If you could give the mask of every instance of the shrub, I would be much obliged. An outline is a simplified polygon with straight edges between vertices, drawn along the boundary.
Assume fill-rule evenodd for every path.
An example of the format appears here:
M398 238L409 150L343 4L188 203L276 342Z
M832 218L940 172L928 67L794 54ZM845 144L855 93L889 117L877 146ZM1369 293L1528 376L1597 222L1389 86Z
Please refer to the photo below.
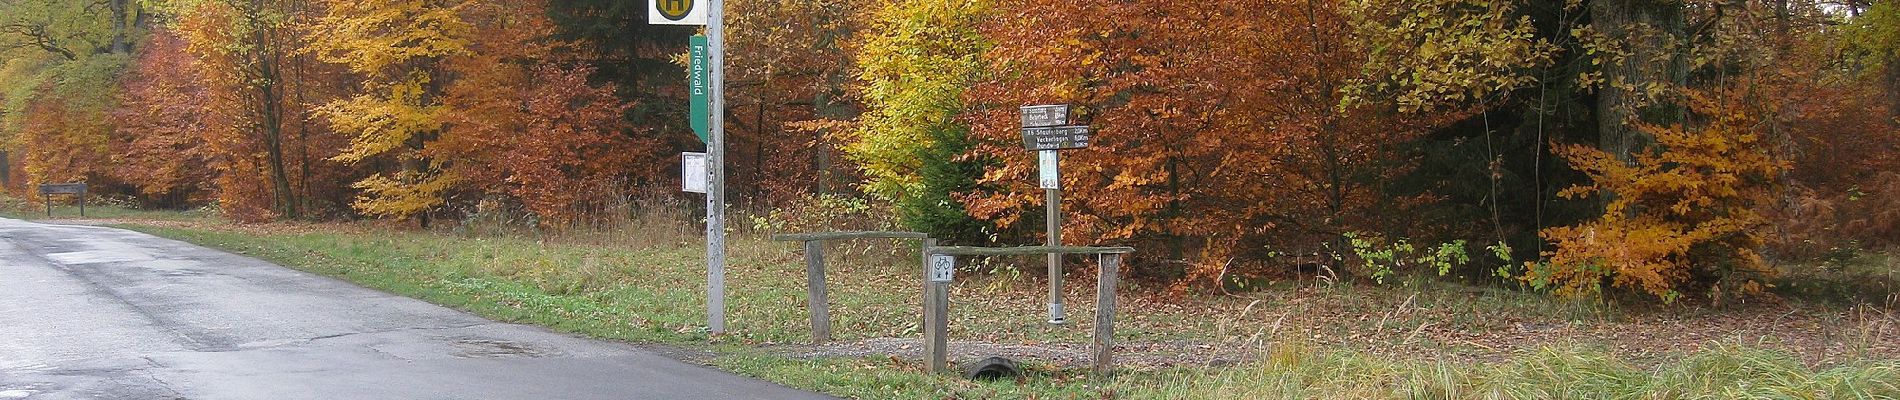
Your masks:
M1559 149L1559 154L1590 177L1591 183L1568 188L1560 194L1571 199L1600 194L1607 200L1602 216L1575 226L1547 228L1540 233L1555 246L1544 263L1532 265L1524 278L1535 286L1555 289L1559 295L1592 295L1600 293L1605 282L1619 288L1634 289L1671 302L1689 287L1714 289L1711 294L1719 296L1723 287L1749 292L1760 290L1760 281L1771 272L1758 253L1765 219L1756 211L1767 199L1773 180L1786 164L1771 154L1756 127L1759 121L1730 100L1740 97L1691 93L1687 98L1690 109L1707 119L1697 127L1667 127L1639 124L1640 130L1654 137L1656 145L1625 160L1594 148L1573 145Z

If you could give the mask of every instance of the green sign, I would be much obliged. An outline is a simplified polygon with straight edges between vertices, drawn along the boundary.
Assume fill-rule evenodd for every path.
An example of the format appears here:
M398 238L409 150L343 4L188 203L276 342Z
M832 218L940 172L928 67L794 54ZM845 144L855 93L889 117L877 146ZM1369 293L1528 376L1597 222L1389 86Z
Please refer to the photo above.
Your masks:
M698 136L702 142L709 142L709 97L710 93L708 81L708 47L706 35L693 35L690 40L690 59L689 76L690 110L689 120L691 127Z

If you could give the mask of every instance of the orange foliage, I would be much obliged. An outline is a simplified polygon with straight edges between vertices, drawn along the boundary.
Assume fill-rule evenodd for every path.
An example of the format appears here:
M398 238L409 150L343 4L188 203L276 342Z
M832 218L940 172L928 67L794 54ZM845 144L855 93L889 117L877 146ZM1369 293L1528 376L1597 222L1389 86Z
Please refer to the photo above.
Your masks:
M207 108L209 90L196 79L200 75L197 63L185 49L185 41L169 30L161 29L152 33L147 44L141 48L135 62L123 78L120 107L113 111L112 168L109 173L118 180L135 186L140 194L152 198L169 199L173 206L214 195L211 191L212 170L204 168L211 160L203 134L214 117Z
M1781 146L1792 165L1784 177L1788 185L1777 206L1765 211L1777 228L1769 243L1777 256L1797 258L1818 256L1830 250L1900 245L1900 122L1891 117L1890 99L1884 98L1878 86L1829 78L1827 74L1834 72L1824 67L1799 64L1778 68L1764 84L1770 92L1786 94L1773 99L1779 103L1775 127L1789 137Z
M567 223L579 217L588 206L597 206L617 194L625 194L633 178L651 178L659 162L653 155L653 142L629 135L634 131L620 117L627 107L613 96L613 87L592 87L585 81L591 69L541 66L522 72L518 84L485 88L466 86L467 90L509 90L515 101L480 103L503 106L511 111L474 106L452 118L453 128L431 151L469 151L452 168L470 184L517 198L532 212L551 223ZM479 97L452 89L450 104Z
M652 178L657 172L656 143L621 119L629 106L615 97L613 85L593 86L587 80L594 70L587 67L566 67L554 56L561 45L547 40L552 30L538 2L472 4L462 14L479 32L469 54L450 59L447 67L459 76L446 90L445 106L459 111L448 116L444 135L424 148L425 157L447 161L449 173L460 178L461 189L508 195L549 224L566 224L617 195L627 193L634 180Z
M1609 199L1603 216L1576 226L1547 228L1541 234L1555 246L1544 263L1533 265L1523 279L1565 295L1600 295L1605 281L1618 288L1634 289L1670 301L1690 289L1732 289L1738 294L1759 290L1761 281L1773 273L1758 253L1766 220L1756 211L1768 203L1775 178L1787 165L1771 154L1761 129L1761 111L1747 106L1740 91L1720 91L1712 93L1693 93L1686 97L1690 108L1708 120L1690 127L1638 125L1640 130L1655 137L1656 147L1638 154L1628 164L1597 148L1574 145L1560 147L1557 152L1591 177L1591 183L1566 189L1560 195L1575 198L1601 194Z
M27 193L37 193L30 189L44 183L84 182L109 168L107 163L109 119L103 117L101 111L73 107L68 101L49 93L34 100L25 110L22 129L14 139L19 147L24 149L18 161L27 179L23 187ZM50 85L41 92L51 92ZM27 197L38 200L37 195Z
M870 0L797 1L735 0L727 2L727 114L726 122L728 187L736 201L782 206L804 198L806 194L848 190L843 186L855 181L855 166L848 163L831 137L849 130L848 123L862 108L851 92L852 55L846 42L859 27L853 11L872 9ZM692 152L704 148L696 139L690 139Z
M296 50L309 40L302 28L320 11L312 9L321 5L303 2L273 1L248 2L223 0L198 2L185 9L173 25L194 61L167 73L180 75L202 89L203 127L195 133L204 144L205 168L213 177L218 205L224 215L236 221L253 222L316 213L318 207L336 208L345 195L341 185L355 175L354 171L326 160L345 144L342 137L312 116L313 107L337 96L344 83L333 67L327 67ZM282 188L272 184L282 178Z
M1184 283L1213 280L1227 257L1267 246L1316 251L1343 232L1362 229L1401 209L1380 204L1376 181L1408 162L1392 148L1422 132L1423 124L1368 106L1341 107L1342 84L1355 75L1365 58L1344 43L1350 29L1333 1L1206 2L1189 8L1163 1L1078 2L1059 0L1033 0L1011 5L1016 11L985 28L995 45L989 56L994 80L977 85L965 97L976 111L970 115L978 156L1000 162L979 181L996 191L969 194L965 199L971 214L1007 227L1040 210L1041 194L1035 185L1036 156L1021 149L1016 105L1073 102L1077 119L1093 127L1092 148L1062 152L1066 242L1086 244L1120 241L1158 250L1149 254L1200 252Z

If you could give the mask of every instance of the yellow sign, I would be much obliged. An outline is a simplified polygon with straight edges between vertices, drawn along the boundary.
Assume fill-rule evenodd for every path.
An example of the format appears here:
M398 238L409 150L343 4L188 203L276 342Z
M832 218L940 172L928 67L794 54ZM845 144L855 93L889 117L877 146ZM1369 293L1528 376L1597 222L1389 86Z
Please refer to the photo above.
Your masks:
M648 23L658 25L706 25L708 17L709 0L646 0L649 2Z
M683 19L690 14L695 5L695 0L655 0L657 9L663 17L669 20L678 21Z

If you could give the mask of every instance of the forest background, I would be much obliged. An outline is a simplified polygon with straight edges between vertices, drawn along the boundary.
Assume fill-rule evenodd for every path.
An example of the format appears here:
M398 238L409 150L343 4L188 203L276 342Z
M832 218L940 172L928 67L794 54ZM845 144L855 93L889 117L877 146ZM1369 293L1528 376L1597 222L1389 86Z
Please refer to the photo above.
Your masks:
M1900 233L1900 9L1891 3L1859 1L1485 0L1294 0L1200 2L1024 0L731 0L728 6L728 188L750 224L777 232L854 225L919 229L956 244L1040 243L1042 211L1033 155L1019 148L1016 106L1068 102L1095 132L1094 147L1064 153L1065 242L1141 247L1130 271L1177 291L1242 290L1268 277L1303 274L1376 283L1412 273L1583 297L1614 295L1669 303L1685 297L1721 301L1773 291L1775 280L1890 247ZM102 201L143 208L209 209L238 222L377 219L434 228L498 219L546 233L596 227L674 203L642 200L678 197L678 153L704 149L686 123L685 45L694 28L646 25L642 3L607 0L151 0L0 0L0 182L15 201L36 202L39 183L87 182Z

